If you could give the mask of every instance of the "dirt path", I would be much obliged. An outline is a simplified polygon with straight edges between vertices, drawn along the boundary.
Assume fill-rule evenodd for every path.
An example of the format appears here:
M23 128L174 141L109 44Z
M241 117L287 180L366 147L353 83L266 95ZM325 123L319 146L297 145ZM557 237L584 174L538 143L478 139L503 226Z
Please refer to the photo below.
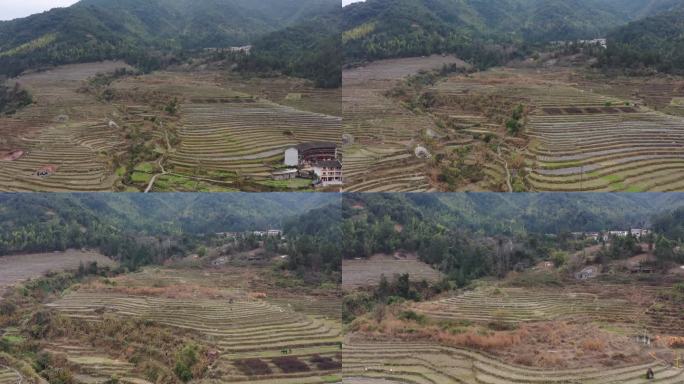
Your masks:
M151 179L146 189L145 189L144 193L149 193L152 189L156 180L159 176L167 175L169 173L164 169L163 165L164 157L162 157L158 162L158 164L162 172L154 175Z
M508 164L501 154L501 148L500 144L497 148L497 155L499 158L501 162L503 162L506 172L506 181L509 192L513 193L513 188L511 182L511 176Z

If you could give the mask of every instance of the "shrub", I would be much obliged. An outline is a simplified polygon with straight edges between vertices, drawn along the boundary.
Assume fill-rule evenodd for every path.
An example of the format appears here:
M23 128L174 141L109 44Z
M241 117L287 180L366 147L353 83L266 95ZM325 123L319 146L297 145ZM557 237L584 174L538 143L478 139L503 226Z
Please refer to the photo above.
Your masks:
M420 324L422 324L426 322L426 317L413 311L409 310L407 311L402 311L398 316L399 319L409 321L414 321Z
M11 316L15 313L17 309L17 305L13 302L8 300L2 300L4 301L0 301L0 315L5 316Z
M43 374L47 380L51 384L75 384L76 382L71 371L66 368L53 368L46 370Z
M520 130L521 126L520 122L518 120L514 119L509 119L506 123L506 127L509 134L514 135L518 134Z
M198 353L198 347L193 344L188 344L183 347L178 354L176 364L174 369L174 373L178 376L178 378L184 382L192 380L194 376L192 368L199 362Z
M581 342L580 347L585 351L592 351L599 352L604 350L606 346L605 342L603 340L595 339L586 339Z
M565 252L563 251L557 250L552 252L551 257L550 255L551 260L557 268L559 268L563 266L567 263L569 259L569 255Z

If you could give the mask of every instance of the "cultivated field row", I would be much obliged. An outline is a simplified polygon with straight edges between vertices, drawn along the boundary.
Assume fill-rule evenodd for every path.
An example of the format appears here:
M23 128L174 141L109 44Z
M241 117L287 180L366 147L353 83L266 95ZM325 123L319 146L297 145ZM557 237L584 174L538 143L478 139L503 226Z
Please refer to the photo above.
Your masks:
M433 283L439 281L442 277L441 273L428 265L416 259L415 256L407 258L397 258L387 255L375 255L368 259L356 260L343 260L343 281L342 285L344 289L354 289L360 287L373 286L378 284L383 274L388 281L390 281L400 274L410 273L410 278L414 281L421 281L425 280Z
M284 150L299 143L319 141L341 142L341 118L301 111L293 108L262 101L256 102L213 104L184 104L182 108L182 117L179 133L181 143L179 147L170 157L170 162L178 172L192 172L196 167L211 171L226 171L260 179L267 179L274 166L279 166L283 157Z
M343 369L345 377L356 377L362 382L361 378L384 379L394 382L422 384L445 384L450 383L487 384L538 383L566 383L605 384L622 383L637 384L650 382L672 384L684 382L684 370L659 365L657 362L633 366L563 370L545 370L507 364L487 355L463 349L444 347L432 344L418 343L356 340L345 344L345 361ZM646 380L645 373L648 368L652 368L656 375L656 380Z
M607 297L584 291L566 291L550 289L533 290L514 288L500 288L495 291L480 289L466 292L457 296L414 305L416 311L436 319L457 320L464 320L483 323L494 322L520 323L568 319L591 322L610 323L637 334L643 331L666 335L684 335L682 319L677 313L671 313L665 310L654 312L645 307L633 303L624 298ZM648 292L650 288L644 287L642 292ZM659 288L651 288L652 294Z
M18 384L22 382L22 379L15 371L8 368L0 367L0 384Z
M366 66L343 71L344 87L342 93L343 115L343 130L357 145L345 148L345 159L343 164L346 182L345 190L353 192L418 192L430 190L430 186L427 176L425 160L417 158L413 151L415 146L420 143L422 135L432 135L441 130L429 118L412 113L384 94L400 80L423 69L439 68L448 63L464 63L452 57L431 56L427 58L414 58L377 61Z
M117 120L117 106L100 103L91 95L78 92L84 81L98 73L109 72L127 65L117 61L63 66L49 71L28 74L15 80L29 90L35 102L10 118L0 118L0 137L6 138L4 143L0 140L0 151L22 150L26 153L16 161L2 161L0 168L0 191L81 191L85 190L100 191L112 190L115 182L112 158L122 151L125 143L122 130L115 126L109 126L110 121ZM47 168L52 168L49 172L41 172Z
M306 382L323 382L322 376L337 374L340 349L340 331L339 318L332 320L304 315L288 307L276 305L263 301L240 299L236 300L198 299L173 299L145 296L134 296L115 293L78 291L48 305L71 317L100 322L103 312L118 316L132 316L149 320L168 326L193 330L200 333L206 340L220 350L220 357L212 367L209 383L289 379L300 378ZM261 373L247 374L242 367L245 359L260 360ZM281 357L287 357L289 362L299 368L283 368L278 365Z
M543 191L669 191L683 188L681 183L684 153L684 119L665 114L617 97L592 92L588 84L584 84L584 89L550 78L543 73L539 74L521 69L496 69L469 76L455 76L435 85L431 90L465 110L456 113L450 108L436 108L434 112L467 132L478 134L497 131L498 127L484 124L479 114L500 104L524 105L530 114L526 121L525 135L532 141L527 150L529 176L527 181L533 190Z

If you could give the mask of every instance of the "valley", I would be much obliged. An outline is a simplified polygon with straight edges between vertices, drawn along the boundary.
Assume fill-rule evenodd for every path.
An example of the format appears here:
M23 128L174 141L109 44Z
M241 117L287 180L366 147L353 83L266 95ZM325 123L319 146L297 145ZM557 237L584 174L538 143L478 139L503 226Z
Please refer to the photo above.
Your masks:
M372 82L365 81L358 86L397 110L398 116L391 115L387 106L380 119L376 114L365 114L349 100L346 105L345 131L364 128L367 139L360 135L357 143L348 150L347 163L348 191L380 191L399 186L394 183L423 184L418 190L461 191L593 191L636 192L680 190L683 120L676 101L681 97L680 79L676 78L670 87L663 81L648 86L652 79L614 79L597 76L586 69L560 66L548 67L513 64L480 72L435 76L436 80L417 88L411 85L410 73L419 80L421 71L440 70L429 58L388 60L386 69L402 68L401 63L422 63L412 67L414 72L401 73L405 79L395 78L393 87L388 80L383 89L372 89ZM515 133L507 127L517 107L523 115L515 123ZM357 185L353 182L356 170L368 179ZM374 163L386 166L367 173L368 165ZM376 62L369 67L382 68L384 62ZM429 157L416 152L417 148L424 148ZM357 90L354 99L358 99L363 90ZM391 126L393 130L382 129L384 125ZM390 92L398 96L387 97ZM403 115L405 120L396 120Z
M667 218L680 215L682 209L665 208L654 216L648 229L631 226L629 230L596 230L596 221L583 222L573 231L553 231L555 224L544 215L559 215L566 226L573 214L583 215L587 212L547 211L539 196L525 195L488 199L488 212L481 214L473 225L457 217L471 210L479 194L443 194L435 198L430 194L399 194L372 196L353 194L344 201L349 240L345 248L355 250L360 243L371 250L352 254L343 263L344 377L351 383L594 383L678 383L684 380L682 329L684 259L678 246L680 240L668 241L674 227ZM506 211L512 206L524 205L536 199L533 213L521 214ZM553 194L554 203L569 207L576 194ZM375 264L380 260L375 249L395 249L394 257L385 256L384 267ZM585 208L604 193L583 195ZM509 224L504 227L492 226L488 219ZM621 217L626 220L628 207L640 204L627 203ZM397 255L413 255L411 265ZM539 234L526 228L543 228Z
M487 3L476 1L370 0L343 6L344 87L343 94L347 192L479 192L563 192L664 192L681 190L683 116L681 111L682 85L681 27L682 3L675 0L642 1L578 0L571 4L560 1L497 0Z
M5 383L131 384L232 383L341 383L342 351L340 264L335 243L330 240L337 224L332 220L320 221L318 209L334 216L336 207L333 194L320 194L315 200L305 194L256 194L122 194L0 194L0 379ZM135 220L135 208L151 207L157 204L175 205L145 213L151 220ZM192 223L193 234L175 229L181 222ZM43 248L50 251L32 254L26 250ZM49 208L49 214L27 214ZM319 228L310 227L311 221L324 225ZM207 211L223 213L213 217ZM73 249L77 243L82 250Z
M71 65L15 79L34 95L35 103L10 118L2 118L3 141L1 145L4 153L23 152L18 159L4 161L2 186L4 191L175 191L302 190L313 189L306 179L278 182L273 180L271 173L282 168L285 149L306 142L340 142L341 117L335 115L339 90L319 90L304 80L285 78L271 82L264 79L247 79L217 71L169 71L111 79L107 85L93 85L97 75L109 75L118 69L131 69L121 62Z

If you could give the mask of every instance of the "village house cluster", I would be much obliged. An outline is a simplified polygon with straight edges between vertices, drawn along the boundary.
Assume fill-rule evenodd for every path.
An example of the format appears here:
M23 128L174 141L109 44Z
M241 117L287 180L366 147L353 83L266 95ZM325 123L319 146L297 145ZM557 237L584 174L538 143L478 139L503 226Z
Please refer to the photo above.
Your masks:
M308 143L303 143L285 150L284 157L284 163L285 169L278 170L273 172L272 176L274 180L287 180L294 179L298 177L302 178L313 179L313 186L324 186L343 185L343 175L341 159L341 155L337 144L330 142L310 142Z
M234 239L243 236L253 235L259 237L278 237L283 238L283 231L279 229L269 229L267 230L259 230L243 232L218 232L214 234L221 237L231 238Z
M639 228L627 230L613 230L598 232L572 232L572 236L576 238L580 238L589 239L596 241L602 240L603 241L608 241L612 237L626 237L630 235L637 239L641 239L651 233L651 230L647 229Z

